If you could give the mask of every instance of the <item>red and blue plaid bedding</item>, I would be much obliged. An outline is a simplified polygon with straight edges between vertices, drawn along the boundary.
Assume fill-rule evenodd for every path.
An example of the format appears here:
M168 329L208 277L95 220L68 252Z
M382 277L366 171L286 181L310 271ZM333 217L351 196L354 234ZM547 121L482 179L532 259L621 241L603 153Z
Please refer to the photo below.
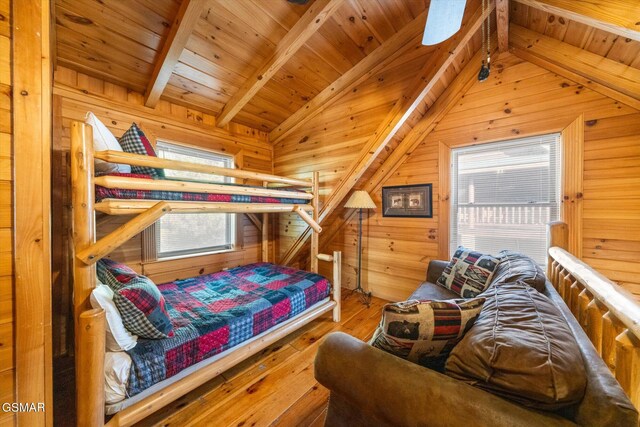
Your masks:
M153 200L186 201L219 202L252 203L260 203L307 204L310 200L293 198L281 198L247 195L237 195L187 192L146 190L111 189L97 185L95 187L96 202L109 198L116 199L134 199L138 200L143 199ZM128 174L119 173L110 175L148 179L155 179L149 175L137 174ZM287 189L280 190L291 191Z
M166 301L166 307L173 325L174 337L162 339L139 339L137 345L126 352L131 356L132 364L127 391L132 396L196 363L241 343L304 311L329 295L330 285L327 279L317 274L268 263L255 263L212 274L167 283L158 286Z

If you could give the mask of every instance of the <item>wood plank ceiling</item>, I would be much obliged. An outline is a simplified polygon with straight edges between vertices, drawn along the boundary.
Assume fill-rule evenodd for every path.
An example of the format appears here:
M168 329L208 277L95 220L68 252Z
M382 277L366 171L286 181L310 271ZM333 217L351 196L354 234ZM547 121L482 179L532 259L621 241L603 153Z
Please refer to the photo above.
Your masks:
M231 120L272 133L272 141L277 141L284 132L278 126L306 112L315 96L322 100L343 80L353 79L355 66L375 51L385 53L379 48L404 29L407 33L411 25L424 20L429 0L394 1L384 0L319 0L298 6L283 0L184 0L55 0L57 64L145 93L153 81L152 76L168 40L174 40L171 27L183 23L175 18L191 2L190 9L200 10L200 17L188 28L185 46L168 78L168 83L162 92L163 99L218 115L224 111L224 124L229 120L228 109L235 108ZM511 23L633 68L640 68L640 42L624 35L635 31L626 30L617 35L546 10L553 10L558 0L523 0L509 2ZM284 62L257 88L251 89L252 82L270 63ZM305 33L304 28L294 28L297 23L312 22L316 15L320 18L317 31ZM286 37L306 40L301 47L283 55L280 43L296 47ZM249 102L237 108L238 98L252 89L256 95L243 97ZM400 87L396 92L388 95L391 99L402 94ZM468 2L467 9L475 8L476 0ZM503 11L506 0L499 0L498 4ZM423 48L421 54L429 53L429 48Z
M313 4L297 5L281 0L258 1L207 0L200 16L162 95L163 99L201 109L218 115L229 101L258 69L265 64L281 41ZM234 121L262 130L271 131L414 19L424 13L429 0L396 1L374 0L343 0L324 23L267 82L234 117ZM117 0L56 0L57 64L125 86L134 91L145 92L156 62L181 3L177 0L135 0L124 2Z

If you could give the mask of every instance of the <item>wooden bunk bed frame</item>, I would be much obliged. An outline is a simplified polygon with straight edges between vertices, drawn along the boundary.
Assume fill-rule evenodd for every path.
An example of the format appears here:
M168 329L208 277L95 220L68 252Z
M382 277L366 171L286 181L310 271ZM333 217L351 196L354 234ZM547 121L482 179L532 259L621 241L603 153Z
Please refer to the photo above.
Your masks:
M114 415L106 425L132 425L195 388L329 311L333 311L333 320L338 322L340 318L341 252L335 252L331 255L319 254L319 234L322 230L318 223L319 174L315 171L312 180L295 179L260 173L204 165L112 151L93 152L93 133L90 125L74 121L71 125L71 166L73 230L73 290L75 330L77 423L80 427L105 425L104 370L105 344L105 314L103 309L90 309L89 297L96 284L96 262L169 212L215 212L246 213L255 224L259 219L254 215L262 212L262 259L267 262L269 213L296 212L312 229L310 270L317 274L319 259L333 264L332 298L278 325L269 331L220 354L219 358L208 365L127 407ZM309 204L232 203L109 199L95 203L95 184L111 188L204 192L301 199L310 200ZM247 180L261 181L264 188L227 185L143 180L134 178L107 176L94 177L94 158L116 163L207 173ZM111 215L124 215L137 214L134 218L97 241L95 211ZM311 193L278 190L284 186L298 186L312 189Z

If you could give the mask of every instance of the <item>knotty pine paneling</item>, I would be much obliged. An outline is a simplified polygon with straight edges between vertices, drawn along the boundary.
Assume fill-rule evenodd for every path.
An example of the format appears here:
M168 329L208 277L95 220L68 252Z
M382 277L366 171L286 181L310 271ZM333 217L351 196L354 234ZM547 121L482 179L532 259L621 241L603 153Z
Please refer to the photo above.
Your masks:
M0 68L0 243L0 310L0 403L15 401L15 372L14 307L13 249L13 173L12 104L11 55L12 51L11 34L11 0L0 0ZM11 426L15 424L15 418L13 414L0 412L0 425Z
M640 297L640 191L640 112L506 53L493 63L491 77L484 83L475 82L420 146L384 185L433 183L434 219L383 218L381 214L381 188L371 195L379 208L369 214L363 223L363 285L379 297L394 300L404 300L424 278L429 260L437 258L440 248L438 242L439 230L439 168L448 166L441 164L438 147L440 143L453 147L510 139L522 136L558 132L583 113L585 117L584 170L584 198L582 236L583 259L599 271ZM342 250L345 267L345 285L353 287L356 269L357 219L355 214L325 250Z
M214 117L206 113L160 100L157 109L144 108L142 94L130 91L123 87L58 66L55 76L54 96L53 209L53 253L54 355L64 354L72 345L71 291L69 239L71 193L69 185L69 169L70 125L72 120L83 120L88 110L94 112L116 136L122 135L134 121L138 123L151 139L157 138L189 144L234 155L237 166L249 170L272 173L272 148L268 141L267 134L232 122L227 130L216 128ZM135 270L149 276L158 283L218 271L222 269L260 260L260 236L255 227L248 219L244 218L239 223L241 239L237 250L226 253L177 260L146 263L142 260L142 237L138 235L116 250L110 257L127 263ZM101 213L98 217L98 239L127 221L130 217L105 217Z

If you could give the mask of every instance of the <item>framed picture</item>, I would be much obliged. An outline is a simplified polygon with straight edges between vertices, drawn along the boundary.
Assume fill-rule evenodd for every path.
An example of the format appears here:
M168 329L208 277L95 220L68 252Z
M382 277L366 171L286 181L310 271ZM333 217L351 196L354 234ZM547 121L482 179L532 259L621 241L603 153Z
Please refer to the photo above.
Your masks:
M408 217L429 218L433 218L432 203L432 184L420 184L416 185L392 186L382 188L383 212L383 217Z

